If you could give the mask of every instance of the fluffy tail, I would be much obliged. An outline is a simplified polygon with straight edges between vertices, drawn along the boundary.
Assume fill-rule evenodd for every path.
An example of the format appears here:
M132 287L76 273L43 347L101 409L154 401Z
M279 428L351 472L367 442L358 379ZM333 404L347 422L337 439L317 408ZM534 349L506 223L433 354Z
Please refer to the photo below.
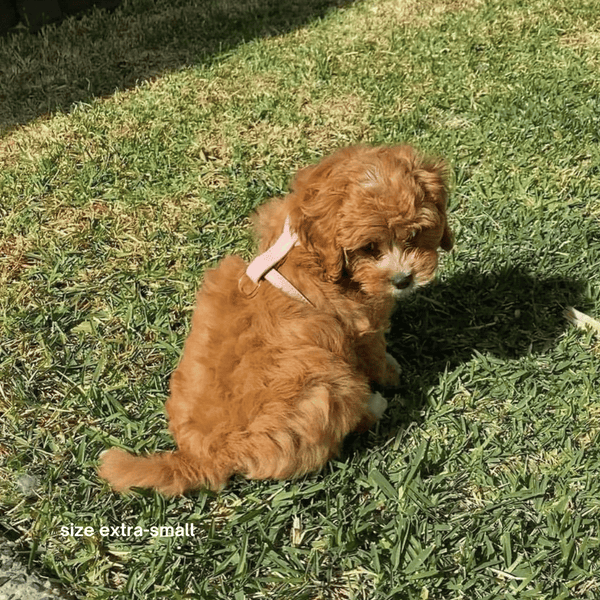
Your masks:
M113 448L101 453L101 465L98 472L101 477L107 480L115 491L126 492L132 487L153 488L168 496L180 495L191 489L205 488L217 491L223 487L232 473L222 465L208 464L203 464L197 459L184 454L179 451L151 455L143 457L135 456L117 448Z

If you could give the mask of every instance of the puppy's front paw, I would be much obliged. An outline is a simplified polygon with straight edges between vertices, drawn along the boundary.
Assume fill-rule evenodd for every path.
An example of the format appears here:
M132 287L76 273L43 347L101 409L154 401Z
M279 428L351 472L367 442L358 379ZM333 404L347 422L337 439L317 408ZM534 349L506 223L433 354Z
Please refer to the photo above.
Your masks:
M375 424L382 416L387 407L388 404L386 400L379 392L374 392L369 398L367 405L367 410L358 424L355 429L356 432L361 433L365 432Z
M387 408L388 404L385 398L378 392L371 394L368 403L368 409L371 414L378 420L380 419Z
M397 387L400 382L400 378L401 368L399 364L394 357L390 354L386 352L385 356L386 360L386 364L385 375L383 381L381 381L381 384L388 387Z

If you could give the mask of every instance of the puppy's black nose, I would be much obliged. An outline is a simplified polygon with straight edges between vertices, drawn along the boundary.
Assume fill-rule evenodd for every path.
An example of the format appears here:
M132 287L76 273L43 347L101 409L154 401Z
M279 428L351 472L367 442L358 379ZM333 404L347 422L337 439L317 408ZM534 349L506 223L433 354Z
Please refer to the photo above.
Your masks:
M413 278L412 273L400 273L392 276L392 283L396 288L400 290L408 288L412 282Z

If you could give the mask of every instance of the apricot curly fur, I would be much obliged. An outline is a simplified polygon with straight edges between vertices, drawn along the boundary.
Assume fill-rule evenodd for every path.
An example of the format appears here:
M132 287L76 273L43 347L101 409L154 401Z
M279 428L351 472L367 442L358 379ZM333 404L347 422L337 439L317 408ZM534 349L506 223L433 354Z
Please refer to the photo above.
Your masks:
M434 278L439 247L449 251L453 239L446 220L446 186L444 165L424 158L408 146L386 147L355 146L341 150L317 164L301 170L293 181L290 193L261 207L253 219L261 253L279 238L287 215L300 241L277 268L313 305L303 304L263 280L254 297L246 297L237 286L248 265L237 256L226 257L216 269L208 271L198 295L191 329L180 364L172 376L166 408L178 450L138 458L114 447L103 454L99 473L117 492L136 487L152 487L167 495L177 495L196 488L220 490L234 473L255 479L296 477L320 468L337 452L343 439L350 431L367 429L378 418L370 410L370 381L392 386L398 383L397 363L386 355L385 333L396 300Z

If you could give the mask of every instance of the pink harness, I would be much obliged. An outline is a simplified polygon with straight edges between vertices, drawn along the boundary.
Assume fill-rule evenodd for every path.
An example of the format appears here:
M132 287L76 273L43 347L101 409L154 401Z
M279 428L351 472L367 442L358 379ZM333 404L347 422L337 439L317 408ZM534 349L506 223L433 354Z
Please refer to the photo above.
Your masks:
M263 278L292 298L303 302L312 305L310 301L282 275L275 269L275 265L285 257L295 245L299 245L297 234L291 232L289 220L289 215L285 221L282 235L278 239L275 244L262 254L255 258L249 265L245 273L240 279L238 283L239 290L251 298L255 294ZM254 284L251 290L247 290L246 278Z

